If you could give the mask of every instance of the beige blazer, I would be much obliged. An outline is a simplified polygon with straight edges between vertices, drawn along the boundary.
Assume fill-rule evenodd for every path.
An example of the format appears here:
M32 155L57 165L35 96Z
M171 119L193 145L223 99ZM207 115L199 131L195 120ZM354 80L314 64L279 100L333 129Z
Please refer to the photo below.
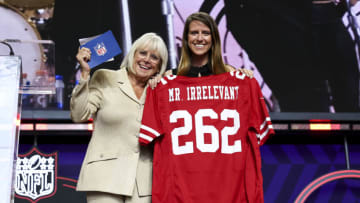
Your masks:
M96 71L90 81L82 80L73 90L71 101L71 117L74 122L83 122L93 117L94 121L94 130L81 169L77 185L77 191L99 191L131 196L135 186L137 186L140 196L151 195L152 169L152 149L148 147L144 147L139 145L138 139L146 93L145 90L140 100L136 97L127 75L127 70L123 68L117 71L101 69Z

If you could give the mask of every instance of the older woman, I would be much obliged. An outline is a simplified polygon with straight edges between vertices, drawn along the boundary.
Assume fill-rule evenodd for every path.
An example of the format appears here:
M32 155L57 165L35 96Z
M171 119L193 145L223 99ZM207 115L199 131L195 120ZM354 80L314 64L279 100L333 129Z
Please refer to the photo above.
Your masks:
M142 203L151 202L152 158L152 148L139 146L138 137L146 94L147 83L150 78L158 73L162 74L165 70L168 58L167 49L163 39L154 33L147 33L136 40L121 65L120 69L116 71L103 69L97 70L93 76L89 78L90 69L88 63L91 57L90 49L84 48L80 49L76 57L81 66L81 81L74 89L71 100L71 117L74 122L84 122L92 117L94 121L94 130L82 166L77 186L77 191L87 191L87 202L92 203L117 202L131 202Z

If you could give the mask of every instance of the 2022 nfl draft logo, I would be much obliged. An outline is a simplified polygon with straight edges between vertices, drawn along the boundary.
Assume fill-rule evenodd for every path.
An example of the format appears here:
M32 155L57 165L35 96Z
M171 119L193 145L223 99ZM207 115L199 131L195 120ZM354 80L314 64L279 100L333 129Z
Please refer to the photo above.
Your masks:
M96 52L98 56L102 56L106 54L107 50L103 42L99 43L97 43L95 47L94 46L95 52Z
M35 147L27 153L23 155L19 155L17 160L16 167L15 192L16 197L19 198L28 200L32 203L36 203L38 201L52 196L56 193L57 181L57 152L50 154L46 154L42 153Z

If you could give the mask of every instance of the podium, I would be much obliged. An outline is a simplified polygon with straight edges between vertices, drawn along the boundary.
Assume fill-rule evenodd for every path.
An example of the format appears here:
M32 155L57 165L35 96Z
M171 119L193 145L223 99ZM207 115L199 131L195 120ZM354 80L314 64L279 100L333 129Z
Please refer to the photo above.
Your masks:
M54 57L54 44L52 41L36 40L29 41L13 40L6 41L14 49L15 55L4 55L4 49L7 53L7 46L1 46L0 49L0 134L0 203L14 202L15 197L16 173L16 165L18 153L20 127L22 103L22 95L40 95L35 98L45 95L50 95L55 93L54 74L55 76ZM37 74L42 74L47 82L46 84L28 83L23 79L26 74L28 81L36 81ZM31 55L32 52L21 52L30 48L41 50L41 54L36 57Z
M14 182L18 147L19 133L21 109L21 95L19 94L21 83L21 57L17 56L0 56L0 110L1 114L0 121L0 132L1 136L0 141L0 198L2 202L14 202Z

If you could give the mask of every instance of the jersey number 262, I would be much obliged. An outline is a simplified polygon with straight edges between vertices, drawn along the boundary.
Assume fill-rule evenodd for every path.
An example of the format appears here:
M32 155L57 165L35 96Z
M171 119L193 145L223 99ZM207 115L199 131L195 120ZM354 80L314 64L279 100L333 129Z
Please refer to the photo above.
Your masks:
M195 128L196 146L199 151L204 152L216 152L219 148L219 130L215 126L209 125L203 125L203 117L209 117L212 119L219 119L219 115L215 111L211 109L200 109L194 114L195 124ZM171 134L173 153L176 155L180 155L185 154L194 153L194 145L192 141L185 142L185 145L181 146L179 144L179 137L188 135L193 129L192 123L192 115L188 111L184 110L176 110L171 113L170 118L170 123L176 123L178 119L184 119L184 126L175 128L172 130ZM228 140L228 136L235 135L240 127L240 117L239 113L235 110L228 109L224 109L220 114L220 120L226 121L230 118L234 119L233 120L233 126L231 127L226 126L220 131L221 143L221 153L228 154L232 154L237 152L241 152L241 140L235 140L234 145L229 145ZM211 143L205 143L205 133L210 134L211 136Z

